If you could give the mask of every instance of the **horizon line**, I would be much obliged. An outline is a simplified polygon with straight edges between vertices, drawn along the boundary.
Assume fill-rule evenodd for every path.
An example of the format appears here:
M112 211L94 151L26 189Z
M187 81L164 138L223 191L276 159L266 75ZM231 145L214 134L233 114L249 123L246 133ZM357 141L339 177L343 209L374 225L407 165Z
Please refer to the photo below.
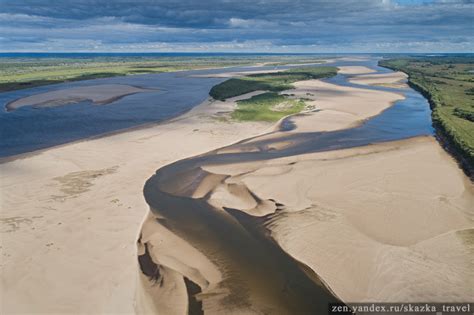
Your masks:
M198 51L178 51L172 52L168 51L164 52L155 51L157 52L122 51L124 52L108 51L0 51L0 54L76 54L80 53L85 54L261 54L276 55L299 54L303 55L314 54L474 54L474 52L461 52L463 51L455 52L383 52L376 52L378 51L370 52L263 52L221 51L204 52Z

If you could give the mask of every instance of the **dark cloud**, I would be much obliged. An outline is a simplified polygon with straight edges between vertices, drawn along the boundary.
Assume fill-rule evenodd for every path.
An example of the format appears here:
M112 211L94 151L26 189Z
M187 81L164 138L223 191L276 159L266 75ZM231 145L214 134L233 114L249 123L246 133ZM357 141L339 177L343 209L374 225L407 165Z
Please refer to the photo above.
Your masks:
M208 50L222 50L329 51L473 51L474 2L469 0L319 0L223 0L183 0L179 1L161 0L110 0L106 1L88 0L0 0L0 40L11 45L2 45L4 50L42 50L46 47L53 50L157 50L161 49Z

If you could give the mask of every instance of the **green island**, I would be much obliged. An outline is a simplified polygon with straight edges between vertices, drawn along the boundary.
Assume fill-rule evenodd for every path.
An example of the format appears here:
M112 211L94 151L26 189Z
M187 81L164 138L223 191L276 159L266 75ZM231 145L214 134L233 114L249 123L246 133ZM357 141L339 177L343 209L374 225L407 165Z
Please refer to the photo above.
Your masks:
M233 111L231 117L236 120L241 121L263 121L274 122L286 116L300 112L306 108L305 100L300 98L297 99L285 94L276 93L293 88L292 83L298 81L331 77L337 74L337 67L304 67L291 69L279 72L253 74L243 77L229 79L213 87L209 94L215 99L224 101L225 99L256 91L266 91L266 93L255 95L248 99L237 101L237 109Z
M259 65L282 65L292 63L306 62L319 63L323 61L319 58L309 57L303 60L297 59L297 56L268 56L254 55L238 56L234 55L222 56L149 56L91 56L75 58L69 57L33 58L34 57L17 58L3 57L0 64L0 92L15 90L57 83L92 79L140 74L155 73L225 67Z
M417 57L392 59L379 61L379 65L393 70L405 72L409 77L409 84L429 99L432 110L433 125L441 139L448 144L449 148L468 172L474 168L474 57L453 56L451 57Z
M333 76L337 74L337 67L302 67L300 68L295 68L280 72L252 74L244 77L229 79L213 87L209 93L214 99L221 100L260 90L277 92L294 88L291 84L292 83L305 80L325 78Z
M236 110L232 113L231 117L236 120L243 121L263 121L274 122L286 116L300 112L306 107L305 103L303 99L291 99L285 95L281 95L275 92L268 92L253 96L248 99L237 101L238 106Z

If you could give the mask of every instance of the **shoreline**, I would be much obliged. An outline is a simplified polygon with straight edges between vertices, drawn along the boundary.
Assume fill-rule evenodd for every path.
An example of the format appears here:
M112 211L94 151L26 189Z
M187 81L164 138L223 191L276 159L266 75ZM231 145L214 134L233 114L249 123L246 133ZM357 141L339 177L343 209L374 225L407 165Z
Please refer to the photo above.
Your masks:
M0 157L0 164L7 163L19 159L23 159L43 153L50 150L88 141L91 141L103 138L105 138L117 135L138 130L152 128L159 125L168 123L183 116L184 117L188 113L194 109L205 104L209 99L209 98L199 104L182 112L160 121L147 123L142 125L135 126L118 130L116 130L101 134L79 139L61 144L54 145L50 147L44 148L39 149L27 152L4 157Z
M450 154L471 181L474 182L474 166L465 155L465 153L457 147L456 143L451 139L442 125L433 121L432 125L435 129L436 138L445 151ZM432 113L436 105L432 99L430 94L418 85L414 83L408 78L408 85L415 90L424 96L428 100Z
M184 114L196 106L209 97L208 93L206 91L206 98L201 99L201 102L197 102L194 106L186 108L165 118L160 118L157 120L142 124L110 131L90 136L83 137L79 139L71 141L66 140L64 143L50 145L43 148L41 143L34 142L31 146L26 146L30 148L29 151L22 153L10 154L0 158L0 163L4 160L11 160L24 154L34 153L35 152L69 143L72 143L86 139L94 139L98 137L107 136L113 134L116 132L126 132L135 128L139 128L149 126L158 123L165 122ZM37 94L29 95L10 100L6 105L30 98L37 98L45 94L59 94L67 92L61 89L57 90L51 90L53 91L40 92ZM116 83L112 82L107 85L126 85L134 88L147 90L139 93L158 91L166 91L166 88L160 87L161 88L145 87L133 82L127 83ZM267 70L248 70L254 68L265 67L265 64L253 64L248 66L246 71L257 72L267 72ZM219 69L229 69L229 71L224 73L225 76L229 76L232 74L231 69L241 67L230 66L228 67L219 67L205 68L210 70ZM66 88L66 90L88 89L96 87L99 85L94 85L90 87L86 86L81 86ZM177 73L191 70L183 70L181 71L165 72L168 73ZM213 78L214 74L209 74L207 75L203 75L209 78ZM31 150L33 145L34 145L40 148ZM101 78L97 80L107 80L112 78ZM279 71L283 71L284 69L279 70L270 70L270 72ZM102 85L106 85L108 84L99 84L103 81L98 81L97 84ZM236 74L240 75L241 71L237 71ZM5 112L9 111L6 106ZM142 116L137 119L144 119ZM193 78L192 74L189 78ZM5 151L9 149L7 147ZM284 65L280 67L285 67Z
M469 177L472 182L474 182L474 165L472 160L467 155L451 137L446 130L442 123L438 121L432 120L432 125L435 130L436 138L445 151L451 155L456 161L465 174ZM433 111L436 106L431 94L423 87L416 83L412 81L410 75L406 73L399 69L394 68L390 68L388 65L384 66L378 65L391 70L400 72L404 73L407 77L407 84L408 86L422 95L427 99L430 106L431 112L431 116L433 119Z
M58 148L72 144L113 136L119 134L141 129L152 128L158 125L172 122L176 119L185 118L188 113L201 106L205 106L205 103L220 102L208 95L207 98L200 103L194 106L160 121L151 122L140 125L112 131L79 139L59 144L22 153L1 157L0 158L0 165L18 159L22 159L42 153L52 149ZM397 100L379 112L371 116L366 117L358 122L346 126L347 129L352 128L364 123L367 120L381 113L394 104ZM365 74L371 69L364 67L360 67L356 66L354 71L351 71L351 74ZM290 118L292 116L296 116L303 113L295 114L283 118L279 121L275 123L279 124L283 120ZM345 70L351 68L350 66L341 67ZM402 93L391 92L399 95L403 97ZM285 93L293 90L288 90L280 92ZM363 89L362 85L359 89ZM300 82L306 82L305 80ZM258 67L259 65L254 66Z

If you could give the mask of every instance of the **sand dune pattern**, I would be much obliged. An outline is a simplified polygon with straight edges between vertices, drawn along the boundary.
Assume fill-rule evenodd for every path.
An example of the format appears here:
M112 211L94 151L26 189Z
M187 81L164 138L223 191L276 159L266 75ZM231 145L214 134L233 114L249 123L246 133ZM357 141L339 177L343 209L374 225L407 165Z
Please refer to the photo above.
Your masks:
M143 223L138 243L139 280L136 309L137 313L202 314L326 314L328 303L374 301L437 301L441 298L451 301L462 301L468 298L472 280L473 237L472 186L431 137L424 137L385 144L371 145L373 141L361 128L338 130L355 124L357 110L368 105L362 100L360 106L351 103L351 120L328 128L331 132L322 131L318 125L318 112L293 118L296 128L285 132L284 128L191 158L181 160L161 168L145 183L144 196L151 209ZM303 93L312 88L333 88L329 84L318 81L295 84ZM332 99L323 95L323 109L338 113L343 110L339 103L332 105ZM361 94L364 90L344 87L345 92L333 97L345 98L348 93ZM436 170L446 181L437 181L429 165L443 165ZM389 92L383 102L390 103L401 97ZM451 253L443 255L433 242ZM374 115L382 110L379 103L379 108L371 109Z

